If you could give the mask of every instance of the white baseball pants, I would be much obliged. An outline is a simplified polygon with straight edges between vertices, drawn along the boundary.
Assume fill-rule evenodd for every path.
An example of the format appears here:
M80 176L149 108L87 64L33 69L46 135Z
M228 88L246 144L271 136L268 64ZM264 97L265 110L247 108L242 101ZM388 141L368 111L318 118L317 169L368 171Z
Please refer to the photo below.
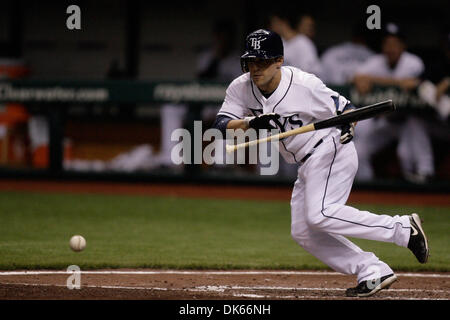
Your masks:
M346 274L357 275L359 282L378 278L393 273L392 269L385 263L381 261L371 252L365 252L345 237L351 237L388 242L392 242L400 246L407 247L410 234L410 223L408 215L400 216L379 215L364 211L345 205L352 187L353 181L358 165L358 159L353 142L343 145L339 141L339 136L329 135L304 164L299 167L298 176L293 190L291 202L291 234L295 241L307 251L336 271Z

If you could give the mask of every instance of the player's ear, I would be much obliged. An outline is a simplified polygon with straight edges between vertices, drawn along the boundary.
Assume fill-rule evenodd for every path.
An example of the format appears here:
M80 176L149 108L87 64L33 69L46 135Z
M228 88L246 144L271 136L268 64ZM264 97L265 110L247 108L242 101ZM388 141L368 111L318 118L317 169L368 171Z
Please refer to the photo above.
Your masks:
M279 57L279 59L278 57L276 61L277 65L277 69L280 69L283 64L284 60L284 59L283 57Z

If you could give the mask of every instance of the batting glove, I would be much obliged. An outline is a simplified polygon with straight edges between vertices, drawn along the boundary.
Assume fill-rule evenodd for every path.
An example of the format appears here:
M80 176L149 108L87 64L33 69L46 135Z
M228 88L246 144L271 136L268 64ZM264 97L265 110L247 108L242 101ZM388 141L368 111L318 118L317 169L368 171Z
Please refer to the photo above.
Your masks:
M340 142L342 144L346 144L350 142L353 139L354 135L354 124L352 123L340 127L341 131Z
M244 119L247 123L249 128L252 128L256 130L263 129L276 129L278 128L270 123L272 121L277 121L280 117L280 115L275 113L268 113L266 114L262 114L258 116L252 117L247 117Z

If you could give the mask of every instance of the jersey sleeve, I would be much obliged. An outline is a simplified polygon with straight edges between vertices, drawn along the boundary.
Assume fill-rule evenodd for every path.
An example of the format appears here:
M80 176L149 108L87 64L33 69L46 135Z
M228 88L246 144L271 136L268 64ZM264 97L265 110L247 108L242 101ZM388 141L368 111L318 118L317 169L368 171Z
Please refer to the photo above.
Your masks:
M310 104L311 112L314 117L319 120L325 119L336 115L341 113L346 110L351 106L351 102L346 98L338 93L332 90L325 86L323 82L317 79L317 83L311 91L311 100Z
M240 92L241 87L234 84L236 83L232 82L226 91L226 95L223 103L221 108L218 113L218 115L223 115L229 117L233 119L241 119L249 115L250 111L245 105L244 100L242 97L246 92Z
M218 115L216 118L214 123L212 127L217 129L221 131L222 134L225 138L226 134L226 131L228 123L232 120L230 117L223 115Z

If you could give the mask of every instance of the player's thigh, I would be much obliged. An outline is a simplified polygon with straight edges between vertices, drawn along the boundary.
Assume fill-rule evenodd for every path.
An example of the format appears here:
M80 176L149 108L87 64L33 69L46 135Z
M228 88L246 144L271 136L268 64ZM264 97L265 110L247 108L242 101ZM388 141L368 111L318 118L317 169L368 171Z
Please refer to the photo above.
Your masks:
M341 145L337 137L327 145L327 151L319 154L313 154L310 159L311 163L303 173L305 182L305 207L308 214L316 214L327 207L328 205L336 203L345 204L349 195L358 166L358 159L354 145L352 143Z

